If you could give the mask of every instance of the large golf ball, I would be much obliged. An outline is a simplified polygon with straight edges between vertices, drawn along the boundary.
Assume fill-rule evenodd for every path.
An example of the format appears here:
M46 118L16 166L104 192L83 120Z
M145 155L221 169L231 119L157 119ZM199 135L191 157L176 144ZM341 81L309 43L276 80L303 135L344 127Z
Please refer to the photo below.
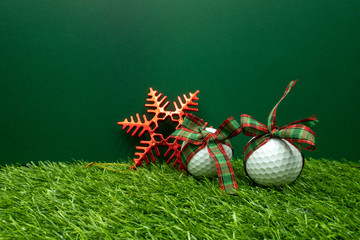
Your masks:
M206 146L192 157L188 163L187 168L188 172L191 174L195 176L201 176L210 177L217 176L217 170L215 162L208 152L208 147ZM224 149L229 159L231 160L233 155L232 148L224 144L221 145ZM217 129L210 128L206 128L205 131L207 131L211 133L215 133ZM181 150L184 147L187 142L183 142Z
M245 169L249 177L257 183L266 186L281 186L292 182L297 179L303 168L304 160L300 151L286 140L278 138L270 138L267 143L266 143L252 153L245 163Z

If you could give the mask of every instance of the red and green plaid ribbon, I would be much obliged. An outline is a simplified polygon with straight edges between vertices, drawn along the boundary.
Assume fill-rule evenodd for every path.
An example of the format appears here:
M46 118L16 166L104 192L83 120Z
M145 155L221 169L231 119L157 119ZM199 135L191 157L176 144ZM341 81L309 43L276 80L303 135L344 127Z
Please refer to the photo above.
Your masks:
M285 139L291 143L300 150L301 147L306 150L311 151L315 150L315 133L308 127L314 125L317 120L315 116L312 116L308 118L293 122L287 125L280 128L276 127L276 112L277 108L280 103L291 91L298 80L294 80L289 83L282 97L275 106L270 113L268 117L268 125L266 126L248 115L244 114L241 115L240 120L241 126L244 134L248 136L254 137L246 146L244 150L244 157L246 161L251 154L256 150L267 142L271 137L281 138Z
M188 142L182 150L181 159L185 166L196 153L207 146L210 155L216 164L221 189L231 193L233 189L238 189L233 170L229 159L222 145L225 144L231 147L229 139L237 135L242 131L239 123L231 117L224 121L214 134L205 130L207 124L201 119L191 114L186 114L182 126L171 135L171 137Z

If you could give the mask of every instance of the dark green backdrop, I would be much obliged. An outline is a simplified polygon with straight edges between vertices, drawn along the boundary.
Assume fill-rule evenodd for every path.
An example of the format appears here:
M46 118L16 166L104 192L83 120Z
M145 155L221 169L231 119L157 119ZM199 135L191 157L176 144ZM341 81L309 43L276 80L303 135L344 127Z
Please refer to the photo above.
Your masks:
M0 164L36 162L41 160L60 161L71 161L77 159L112 162L122 159L132 158L138 139L129 137L116 123L138 112L145 113L144 103L150 86L168 96L171 101L181 94L200 90L198 115L216 127L230 115L238 119L241 113L246 113L265 123L268 113L281 96L288 82L294 79L300 79L295 88L278 109L278 123L281 125L316 114L321 122L314 128L317 135L317 150L306 155L319 158L359 160L357 149L359 132L360 108L358 97L360 74L360 1L302 0L282 0L270 1L242 0L234 1L102 0L22 1L9 0L0 2L0 97ZM232 140L236 155L240 156L248 138L242 135Z

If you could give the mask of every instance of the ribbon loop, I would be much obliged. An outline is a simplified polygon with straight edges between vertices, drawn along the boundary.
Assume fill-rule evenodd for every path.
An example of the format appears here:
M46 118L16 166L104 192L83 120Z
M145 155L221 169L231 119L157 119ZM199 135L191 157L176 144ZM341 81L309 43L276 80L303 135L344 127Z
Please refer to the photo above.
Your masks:
M276 114L277 108L278 106L281 102L291 91L295 85L298 80L292 80L288 85L282 97L281 98L271 111L268 117L268 130L270 131L275 127L276 121Z
M308 127L304 125L298 124L293 124L280 129L275 133L274 137L282 138L287 140L297 147L302 148L306 150L311 151L315 150L315 135L313 131ZM305 147L304 144L308 144L308 147Z
M250 116L246 114L242 114L240 118L240 122L242 129L242 130L245 135L253 137L268 133L269 132L266 125L263 124L259 122Z
M229 139L239 134L242 130L240 125L236 120L231 117L224 121L216 131L215 133L210 133L205 130L207 124L203 122L203 120L191 114L186 114L182 126L171 135L172 138L188 142L182 150L181 159L186 167L187 164L196 153L207 146L208 151L210 155L215 162L219 179L221 189L226 191L232 193L233 189L238 189L233 170L229 159L222 145L225 144L231 147Z

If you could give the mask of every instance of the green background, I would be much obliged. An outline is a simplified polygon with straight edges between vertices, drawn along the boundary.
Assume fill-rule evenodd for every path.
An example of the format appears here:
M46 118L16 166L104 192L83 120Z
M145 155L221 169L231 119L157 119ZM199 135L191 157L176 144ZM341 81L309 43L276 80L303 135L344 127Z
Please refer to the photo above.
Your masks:
M265 124L269 112L281 96L290 80L300 79L293 91L278 107L278 126L316 114L321 121L314 129L317 136L317 150L305 155L320 158L359 160L357 149L359 130L357 126L360 120L360 104L358 98L360 74L360 1L300 0L252 1L171 1L101 0L25 1L9 0L0 2L0 97L0 164L37 162L41 160L60 161L71 161L75 159L112 162L122 159L132 158L139 139L130 137L116 123L138 113L145 113L145 101L150 86L162 93L172 102L179 95L200 90L198 115L217 128L229 115L239 120L240 114L247 113ZM236 156L240 156L249 137L241 135L232 140Z

